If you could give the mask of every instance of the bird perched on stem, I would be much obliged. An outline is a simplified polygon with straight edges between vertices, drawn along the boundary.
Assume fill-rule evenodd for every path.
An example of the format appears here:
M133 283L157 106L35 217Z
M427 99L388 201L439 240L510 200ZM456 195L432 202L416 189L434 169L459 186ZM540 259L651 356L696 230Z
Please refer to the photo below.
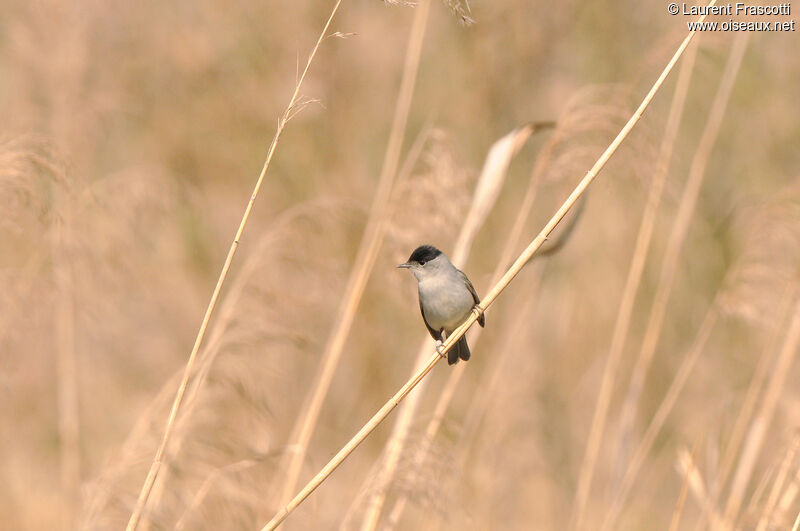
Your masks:
M473 285L464 273L453 265L446 255L432 245L422 245L413 251L407 262L396 267L409 269L418 281L419 303L424 323L431 335L436 341L436 350L442 355L443 340L465 321L474 308L480 301ZM470 352L465 335L448 351L447 359L450 365L457 363L459 359L470 360ZM482 312L477 320L482 327L486 324Z

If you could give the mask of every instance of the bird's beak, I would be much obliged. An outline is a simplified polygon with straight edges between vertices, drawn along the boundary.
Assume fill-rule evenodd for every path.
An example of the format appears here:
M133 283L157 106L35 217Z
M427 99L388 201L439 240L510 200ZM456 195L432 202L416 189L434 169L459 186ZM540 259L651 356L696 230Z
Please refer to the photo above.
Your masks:
M412 266L413 265L409 262L405 262L407 263L403 263L396 266L398 268L411 268Z

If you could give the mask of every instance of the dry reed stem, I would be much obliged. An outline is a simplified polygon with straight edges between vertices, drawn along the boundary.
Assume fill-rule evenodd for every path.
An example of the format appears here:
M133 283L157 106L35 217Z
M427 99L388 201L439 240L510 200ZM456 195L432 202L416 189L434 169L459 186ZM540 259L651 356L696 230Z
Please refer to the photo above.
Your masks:
M697 44L690 49L681 66L662 141L657 158L648 196L639 229L609 348L609 352L598 393L594 414L580 471L574 504L572 529L580 528L588 500L597 459L604 434L612 394L631 320L634 304L641 281L654 230L656 217L660 203L691 80L697 53Z
M467 330L492 303L529 261L562 219L575 204L638 122L694 36L696 31L691 31L684 39L639 106L615 138L540 232L520 255L500 280L476 307L464 323L460 326L448 337L443 346L443 352L447 352L464 334ZM298 494L265 525L263 531L274 529L334 471L420 381L425 377L442 358L436 351L426 365L395 394L306 485ZM703 21L706 16L700 16L697 21ZM716 0L711 0L708 5L713 5Z
M800 436L795 436L782 462L766 503L756 528L756 531L766 531L786 480L791 464L794 460L800 447Z
M308 58L305 68L296 83L294 91L277 125L276 131L269 147L265 161L227 255L204 316L190 355L188 360L167 421L163 437L159 445L126 528L127 531L132 531L136 529L159 471L164 453L173 429L195 362L209 322L238 246L276 148L277 143L298 98L301 87L314 58L342 1L337 0Z
M708 310L696 336L658 409L653 417L626 470L619 489L615 494L615 498L611 508L606 516L602 529L611 529L622 510L624 504L638 474L668 416L677 401L679 395L692 372L696 362L703 351L719 315L718 298Z
M800 297L798 297L791 322L788 329L769 382L766 388L761 406L757 415L751 425L732 484L725 512L725 523L729 524L733 523L741 505L754 466L768 429L773 417L788 374L800 341Z
M800 491L800 468L797 468L791 482L781 495L777 507L778 513L783 515L787 514L797 496Z
M669 531L678 531L680 520L688 493L689 487L689 477L687 474L684 478L679 496L674 509L670 524ZM691 455L692 460L694 460L697 450L697 445L695 445Z
M390 135L373 204L364 234L360 244L340 307L337 312L337 320L327 341L318 372L311 387L311 393L292 431L290 444L293 449L289 456L286 475L281 490L279 504L285 506L294 491L300 474L309 442L315 428L322 406L327 395L362 295L384 237L389 211L388 206L399 162L401 149L416 81L430 5L430 0L423 0L416 9L409 38L400 90L398 94Z
M71 529L74 525L76 509L79 503L81 479L80 475L81 459L80 452L79 401L77 373L74 288L72 264L72 193L66 189L63 200L64 204L61 219L55 235L54 252L54 272L56 289L58 289L55 318L55 349L57 354L58 374L58 420L62 501L62 524L64 529Z
M763 496L770 483L772 483L777 475L780 463L773 459L766 471L761 477L753 490L747 507L743 512L742 516L755 513L758 502ZM721 524L718 529L729 530L727 529L741 528L741 525L737 522L730 524Z
M682 251L690 226L708 162L721 126L727 106L746 48L748 38L747 34L739 34L735 39L710 110L707 121L691 164L688 177L669 239L641 349L635 364L626 396L623 402L620 416L618 465L622 464L626 455L646 377L658 344Z
M678 469L690 486L690 490L703 511L703 515L710 519L713 527L720 525L722 518L712 501L701 475L696 465L693 455L688 452L684 447L678 453Z
M182 531L186 526L188 519L196 508L198 508L211 489L214 484L215 480L225 474L239 472L250 468L260 463L261 459L247 459L235 462L220 468L215 469L206 477L201 486L195 494L191 502L179 519L175 525L174 531Z
M466 263L475 237L487 218L504 183L511 160L535 130L533 124L528 124L512 131L494 143L489 150L474 193L473 199L452 254L453 263L462 266ZM377 525L387 493L386 486L394 475L423 391L419 390L403 404L386 446L386 456L379 474L379 487L369 501L366 513L361 526L362 531L373 531ZM412 373L418 371L425 361L430 348L430 339L426 334L421 343Z
M730 436L728 444L720 466L720 477L718 483L720 490L726 484L732 472L742 442L745 436L747 426L756 407L761 390L767 377L769 367L772 360L772 353L777 351L780 338L780 328L776 325L758 358L758 362ZM782 294L781 301L777 304L776 323L784 323L788 317L796 292L791 290L787 290Z

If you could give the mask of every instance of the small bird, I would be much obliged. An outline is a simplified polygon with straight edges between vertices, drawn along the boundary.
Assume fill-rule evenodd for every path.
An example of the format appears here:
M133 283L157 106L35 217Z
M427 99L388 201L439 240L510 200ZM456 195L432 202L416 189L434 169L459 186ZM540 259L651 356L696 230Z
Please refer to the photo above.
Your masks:
M446 255L434 246L422 245L413 251L407 262L396 266L400 268L407 268L413 273L418 282L419 303L424 323L431 335L436 341L436 351L442 354L443 340L467 319L474 307L480 300L472 284L465 274L453 265ZM458 362L459 358L466 361L470 359L470 352L465 335L448 351L448 363L452 365ZM485 316L481 313L477 320L482 328L485 324Z

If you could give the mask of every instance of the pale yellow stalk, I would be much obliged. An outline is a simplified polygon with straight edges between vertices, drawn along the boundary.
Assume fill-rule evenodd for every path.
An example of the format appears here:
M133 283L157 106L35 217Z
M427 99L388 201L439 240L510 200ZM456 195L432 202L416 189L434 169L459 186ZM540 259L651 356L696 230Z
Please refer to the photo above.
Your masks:
M614 502L607 514L601 529L612 529L621 511L636 477L650 451L668 416L672 410L700 355L703 351L719 315L719 308L716 300L709 309L690 348L683 360L679 369L657 411L653 417L626 470L619 489L615 495Z
M800 447L800 436L795 436L782 462L766 503L763 509L755 531L766 531L769 524L788 475L789 469L795 458Z
M74 527L76 509L80 501L81 468L80 447L79 405L76 342L75 333L75 312L72 255L74 251L74 244L72 234L72 199L70 191L66 189L61 216L61 222L56 231L54 246L54 273L57 296L55 319L54 347L57 354L58 380L58 419L61 485L63 502L62 515L62 524L65 530Z
M140 520L162 463L163 456L173 430L178 412L180 408L209 322L244 231L275 151L279 139L298 101L301 87L322 41L327 33L333 18L338 10L342 0L337 0L308 58L306 65L297 81L294 91L284 112L279 120L275 134L269 147L265 161L228 252L201 324L170 411L165 430L125 530L130 531L135 530Z
M725 522L729 524L733 523L737 515L758 456L775 413L782 392L800 343L800 297L798 297L791 322L787 331L759 410L752 423L740 457L738 466L732 482L731 489L725 511Z

